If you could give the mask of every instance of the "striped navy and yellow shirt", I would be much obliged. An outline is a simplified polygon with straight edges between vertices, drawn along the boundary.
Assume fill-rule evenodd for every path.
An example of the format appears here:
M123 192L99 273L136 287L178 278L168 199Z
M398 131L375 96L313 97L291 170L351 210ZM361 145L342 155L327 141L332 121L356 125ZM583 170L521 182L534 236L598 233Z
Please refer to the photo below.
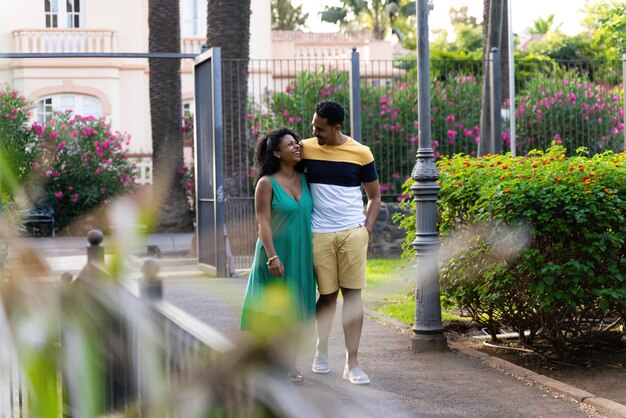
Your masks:
M306 172L313 200L312 225L313 232L335 232L349 229L364 225L365 217L361 184L377 180L378 177L373 156L370 148L349 137L347 141L340 146L319 145L316 138L310 138L302 141L302 156L306 165Z

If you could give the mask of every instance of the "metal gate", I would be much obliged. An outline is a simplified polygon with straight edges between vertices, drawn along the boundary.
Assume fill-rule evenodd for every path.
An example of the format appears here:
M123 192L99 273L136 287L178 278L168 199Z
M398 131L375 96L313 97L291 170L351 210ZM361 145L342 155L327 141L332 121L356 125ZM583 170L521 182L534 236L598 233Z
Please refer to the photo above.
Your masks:
M195 151L197 227L198 262L210 269L214 268L218 276L224 277L226 273L226 245L224 221L223 156L223 133L221 71L221 48L213 48L200 54L194 61L195 103Z

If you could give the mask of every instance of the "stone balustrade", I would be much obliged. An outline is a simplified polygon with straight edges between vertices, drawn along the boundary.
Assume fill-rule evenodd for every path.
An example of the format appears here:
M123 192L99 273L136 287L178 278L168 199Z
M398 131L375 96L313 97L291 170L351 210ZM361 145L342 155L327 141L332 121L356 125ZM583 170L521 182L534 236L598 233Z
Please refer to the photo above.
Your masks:
M91 52L100 53L112 53L117 51L116 39L118 35L116 31L100 29L67 29L48 28L44 29L22 29L13 31L14 45L14 51L21 53L87 53Z

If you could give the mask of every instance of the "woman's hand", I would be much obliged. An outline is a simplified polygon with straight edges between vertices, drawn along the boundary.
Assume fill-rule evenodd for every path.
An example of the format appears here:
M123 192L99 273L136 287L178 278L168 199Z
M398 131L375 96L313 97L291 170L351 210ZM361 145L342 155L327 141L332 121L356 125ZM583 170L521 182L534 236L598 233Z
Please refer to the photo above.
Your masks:
M284 267L280 259L281 258L276 257L268 263L268 267L269 271L273 276L277 277L282 278L284 274Z

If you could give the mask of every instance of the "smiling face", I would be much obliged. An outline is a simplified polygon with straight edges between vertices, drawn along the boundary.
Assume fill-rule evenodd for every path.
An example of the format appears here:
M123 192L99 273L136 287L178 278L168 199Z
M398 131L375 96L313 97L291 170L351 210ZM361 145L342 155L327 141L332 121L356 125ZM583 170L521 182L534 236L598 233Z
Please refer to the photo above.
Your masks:
M319 145L334 145L337 141L337 134L339 133L341 125L335 125L333 126L328 124L328 120L319 116L315 113L313 117L312 124L313 135L315 136L317 140Z
M274 151L274 155L282 161L287 163L290 162L297 163L301 161L301 157L300 146L299 142L291 135L286 135L281 138L279 146L277 151Z

